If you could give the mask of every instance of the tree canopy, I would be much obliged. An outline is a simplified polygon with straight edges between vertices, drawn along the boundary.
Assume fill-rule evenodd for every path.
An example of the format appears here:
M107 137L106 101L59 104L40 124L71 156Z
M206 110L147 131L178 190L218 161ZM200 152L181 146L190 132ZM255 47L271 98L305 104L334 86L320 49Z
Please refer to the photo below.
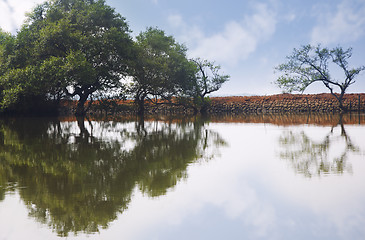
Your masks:
M2 59L6 64L6 70L1 72L0 80L3 90L2 107L21 102L21 96L40 96L48 99L52 97L58 99L62 96L78 96L79 101L76 112L77 116L85 114L84 104L88 97L98 90L110 89L119 86L121 77L126 75L127 64L132 54L132 40L129 34L129 28L124 18L102 0L95 1L85 0L62 0L58 1L49 1L37 6L28 16L26 23L16 35L13 51L3 54Z
M230 79L230 75L224 75L220 73L221 67L220 65L217 65L213 62L207 60L205 59L198 58L190 60L195 67L195 77L193 81L188 81L183 84L183 90L184 96L181 100L186 102L186 96L189 104L193 107L195 111L199 111L204 114L207 110L209 104L209 100L207 98L208 94L217 91L221 88L222 84Z
M180 44L171 36L167 36L164 31L156 28L147 28L147 30L139 34L136 38L136 58L132 67L132 73L131 73L133 81L129 90L132 94L138 107L138 113L142 114L144 110L144 103L146 99L152 100L157 98L165 100L169 100L179 92L181 88L181 84L186 81L194 79L194 66L190 63L186 57L186 47Z
M365 66L354 68L349 67L348 59L352 57L352 48L344 49L341 47L336 47L332 49L320 47L320 45L316 46L307 45L302 47L299 49L294 49L292 55L287 57L287 62L276 67L276 70L284 73L275 82L278 86L288 92L297 91L303 92L310 84L321 81L334 97L335 96L339 103L339 106L342 111L346 111L346 109L343 105L343 97L349 86L355 83L355 78L361 71L365 70ZM343 80L337 80L330 75L329 68L329 63L331 62L341 68L345 75ZM339 94L336 95L335 88L339 88Z
M229 77L218 74L219 67L210 62L197 59L191 62L187 57L187 48L158 28L149 27L133 40L130 35L130 30L124 18L102 0L49 0L36 6L27 16L26 22L15 36L0 30L0 111L15 112L43 112L47 109L57 112L60 100L69 98L78 100L75 115L84 115L88 109L85 105L88 99L92 101L93 97L103 98L123 92L134 98L138 113L143 113L145 101L157 103L172 103L174 98L182 96L193 99L194 104L204 109L207 105L205 99L206 95L219 89ZM127 83L122 79L131 79L132 85Z

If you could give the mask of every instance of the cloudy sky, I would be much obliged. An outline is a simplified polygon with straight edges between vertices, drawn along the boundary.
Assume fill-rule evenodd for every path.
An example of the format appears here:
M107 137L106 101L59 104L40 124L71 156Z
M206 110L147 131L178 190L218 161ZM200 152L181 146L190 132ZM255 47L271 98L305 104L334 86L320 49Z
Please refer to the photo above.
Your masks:
M199 57L211 60L222 66L224 73L231 75L231 80L223 86L217 95L234 95L247 94L268 95L282 92L272 82L279 76L274 73L274 67L285 61L285 56L289 55L293 49L309 43L330 47L341 46L345 48L353 47L353 54L349 64L354 67L365 65L365 0L258 0L188 0L182 1L160 0L105 0L109 5L126 18L134 35L144 30L149 26L159 27L188 47L189 57ZM41 0L0 0L0 27L15 34L25 19L24 14L31 9L37 3L44 2ZM365 72L357 78L356 83L350 87L349 92L365 92ZM305 93L328 92L319 82L306 89ZM334 70L334 77L342 80L343 76Z

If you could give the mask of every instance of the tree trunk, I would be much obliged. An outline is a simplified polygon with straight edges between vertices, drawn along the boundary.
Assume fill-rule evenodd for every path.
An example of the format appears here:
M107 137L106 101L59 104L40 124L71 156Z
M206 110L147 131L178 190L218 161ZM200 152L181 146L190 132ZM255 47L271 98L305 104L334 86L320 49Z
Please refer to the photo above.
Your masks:
M80 95L79 94L80 98L77 105L75 115L78 116L85 116L86 114L85 106L84 106L86 101L88 97L88 95L86 94L82 94L84 95Z
M206 100L204 96L200 96L201 100L202 104L201 102L200 112L202 115L206 115L207 113L207 109L208 111L209 104Z
M87 141L90 136L90 134L86 128L84 123L85 119L83 116L78 116L77 119L78 126L80 130L80 135L81 139L85 140Z
M141 136L145 137L147 135L147 131L145 130L144 119L144 115L139 115L137 124L137 132L139 136Z
M341 91L341 93L339 97L338 98L339 103L339 107L341 110L341 112L346 112L348 111L347 106L346 108L343 104L343 97L345 92L343 91Z
M337 94L331 91L331 93L338 101L340 110L342 111L340 112L347 112L347 108L343 105L343 97L345 93L345 91L346 90L342 89L340 94L339 96L335 95Z
M199 111L197 107L193 106L190 107L193 109L193 114L196 115L197 115Z
M145 107L144 103L145 97L143 96L139 96L141 97L136 97L136 101L135 99L137 106L137 115L142 116L144 115Z
M204 103L203 104L201 108L200 107L200 112L202 115L206 115L207 113L208 108L208 104Z

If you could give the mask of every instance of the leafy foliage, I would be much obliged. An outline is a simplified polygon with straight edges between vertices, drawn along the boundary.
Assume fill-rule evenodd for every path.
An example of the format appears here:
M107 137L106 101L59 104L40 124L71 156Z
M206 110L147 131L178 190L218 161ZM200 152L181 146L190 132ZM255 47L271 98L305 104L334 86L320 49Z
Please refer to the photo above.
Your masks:
M277 70L284 74L278 78L275 83L281 88L288 92L298 91L302 92L310 85L315 82L322 82L327 89L336 97L339 102L341 110L346 110L342 103L343 96L349 86L355 83L355 78L361 71L365 70L365 65L357 68L349 68L348 60L352 55L352 47L345 50L341 47L337 47L332 49L323 48L319 45L315 47L310 45L300 47L300 49L294 49L293 54L287 57L288 61L287 62L276 67ZM345 79L341 81L332 78L329 72L329 64L331 61L342 69L345 75ZM335 94L334 88L336 87L340 88L340 95Z
M229 80L230 76L220 74L221 66L209 61L198 58L190 61L195 65L195 78L191 81L183 84L183 92L185 96L179 99L185 104L188 103L194 107L196 111L200 110L201 114L206 112L210 101L207 95L213 92L217 91L221 88L222 84Z
M145 99L153 100L153 98L158 98L166 100L171 100L172 96L176 95L180 89L181 83L194 77L194 69L186 57L186 47L176 42L172 36L166 36L165 32L156 28L149 28L144 32L142 32L137 36L135 45L137 50L136 59L134 62L131 73L133 80L133 82L129 90L134 96L135 101L138 106L138 111L141 115L144 110L144 103Z
M189 61L186 56L187 48L160 29L151 27L137 36L135 43L131 38L129 28L124 18L102 0L50 0L36 6L27 16L26 22L15 37L0 30L0 111L29 112L36 110L42 112L46 110L38 106L42 106L57 111L57 105L61 99L69 98L78 99L76 110L76 115L85 115L86 111L85 106L86 101L96 95L105 99L128 94L134 98L140 114L144 113L144 105L146 100L155 103L177 103L173 99L179 96L180 102L184 101L199 108L203 111L208 106L207 95L219 89L223 83L229 79L228 75L219 75L220 67L210 62L197 59L193 61ZM131 79L132 84L128 86L122 79Z
M6 62L5 70L1 71L0 80L1 84L6 87L4 94L18 92L18 95L14 94L2 106L7 109L8 104L16 104L20 102L20 93L26 95L29 91L34 95L42 95L46 99L52 97L59 98L65 94L69 96L78 96L80 101L77 110L77 114L84 115L84 104L88 97L98 90L110 89L119 86L121 76L126 75L127 62L130 58L132 50L132 41L129 35L129 29L124 18L118 14L102 0L95 1L81 0L61 0L59 1L50 1L37 6L28 16L27 22L14 39L15 43L12 52L4 52L1 61ZM6 85L7 79L14 75L13 70L20 76L18 84ZM35 92L30 86L38 85L41 91ZM12 46L9 42L5 46ZM45 86L42 81L47 81ZM23 92L18 91L19 87Z

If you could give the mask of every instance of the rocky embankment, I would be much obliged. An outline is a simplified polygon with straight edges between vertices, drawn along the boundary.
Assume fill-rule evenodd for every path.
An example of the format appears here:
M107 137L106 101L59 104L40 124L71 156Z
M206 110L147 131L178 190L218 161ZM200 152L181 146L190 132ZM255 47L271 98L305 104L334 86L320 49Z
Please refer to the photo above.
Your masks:
M336 98L330 94L277 94L279 95L261 96L245 96L223 97L212 97L210 105L208 109L208 113L213 114L240 114L245 113L249 114L254 113L258 114L265 113L300 113L304 112L325 113L340 112L339 104ZM135 114L135 108L132 101L122 101L105 103L101 104L95 101L90 108L89 114L105 115L124 114L131 115ZM163 104L157 106L146 104L146 114L193 114L192 108L187 108L180 106L174 106ZM358 111L365 112L365 94L345 94L343 104L350 111ZM75 112L76 105L75 101L64 102L60 110L61 115L71 115Z
M237 113L264 113L303 112L338 112L340 111L337 99L332 94L313 94L309 95L305 94L278 94L280 95L262 96L238 97L222 97L212 98L209 110L210 113L222 113L226 112ZM345 94L343 103L349 111L365 111L365 94Z

